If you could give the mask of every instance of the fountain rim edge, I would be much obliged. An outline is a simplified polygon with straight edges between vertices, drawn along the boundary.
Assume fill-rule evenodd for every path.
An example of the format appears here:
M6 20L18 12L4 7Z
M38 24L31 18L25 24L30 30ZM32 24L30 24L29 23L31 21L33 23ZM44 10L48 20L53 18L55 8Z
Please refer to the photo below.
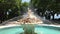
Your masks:
M55 25L49 24L51 25L47 24L35 24L33 25L44 26L49 26L56 27L60 27L60 25ZM6 26L8 25L0 27L0 29L9 28L10 27L14 27L21 26L23 24L19 25L12 25Z

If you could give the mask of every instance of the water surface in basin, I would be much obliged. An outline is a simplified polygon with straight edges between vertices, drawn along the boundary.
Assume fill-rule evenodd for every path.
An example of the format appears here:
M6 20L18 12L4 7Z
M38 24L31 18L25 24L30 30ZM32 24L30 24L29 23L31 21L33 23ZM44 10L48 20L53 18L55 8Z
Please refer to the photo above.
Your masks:
M48 26L36 26L35 28L35 32L38 34L60 34L60 27L56 27ZM15 26L17 27L12 27L1 29L0 30L0 34L19 34L23 32L24 32L23 28L19 26Z

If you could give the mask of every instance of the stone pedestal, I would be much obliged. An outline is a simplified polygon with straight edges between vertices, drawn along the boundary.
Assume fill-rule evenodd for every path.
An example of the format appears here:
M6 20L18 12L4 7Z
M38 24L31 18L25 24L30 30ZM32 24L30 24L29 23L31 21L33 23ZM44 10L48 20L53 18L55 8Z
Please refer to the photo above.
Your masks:
M23 34L37 34L33 31L35 30L35 26L32 24L25 24L23 25L22 25L24 32Z

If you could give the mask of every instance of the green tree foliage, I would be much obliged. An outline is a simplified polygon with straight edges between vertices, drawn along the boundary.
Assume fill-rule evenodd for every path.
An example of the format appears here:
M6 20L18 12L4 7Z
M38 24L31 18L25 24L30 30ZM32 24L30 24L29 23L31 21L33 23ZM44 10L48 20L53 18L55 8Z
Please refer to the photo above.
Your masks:
M20 16L20 10L22 2L21 4L21 1L23 0L15 0L16 2L16 4L18 9L18 13Z
M29 5L29 3L27 2L23 2L21 5L21 12L22 14L26 13L28 9L27 9Z
M10 18L17 16L17 15L20 15L19 13L20 13L21 0L0 0L0 21L9 19ZM7 13L9 13L7 14ZM9 14L9 15L8 14Z
M28 2L24 2L23 4L22 2L22 6L27 7L29 6L29 3Z
M39 15L41 11L42 15L43 16L44 16L46 12L46 10L51 13L47 13L46 15L49 20L51 18L49 18L52 14L54 20L54 15L60 13L60 0L31 0L31 2L34 8L37 8L38 11L37 12ZM54 12L51 12L52 10Z

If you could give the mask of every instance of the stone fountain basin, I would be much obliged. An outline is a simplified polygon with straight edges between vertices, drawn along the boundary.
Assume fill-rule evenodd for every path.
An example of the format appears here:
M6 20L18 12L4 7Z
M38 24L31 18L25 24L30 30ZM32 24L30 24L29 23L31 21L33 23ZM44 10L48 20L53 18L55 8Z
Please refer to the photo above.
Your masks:
M49 25L36 25L35 23L35 28L34 32L36 32L38 34L60 34L60 26L58 27L59 26ZM7 27L5 26L4 28L0 28L0 34L19 34L23 32L24 32L24 31L21 25L17 25L19 26L13 26Z

